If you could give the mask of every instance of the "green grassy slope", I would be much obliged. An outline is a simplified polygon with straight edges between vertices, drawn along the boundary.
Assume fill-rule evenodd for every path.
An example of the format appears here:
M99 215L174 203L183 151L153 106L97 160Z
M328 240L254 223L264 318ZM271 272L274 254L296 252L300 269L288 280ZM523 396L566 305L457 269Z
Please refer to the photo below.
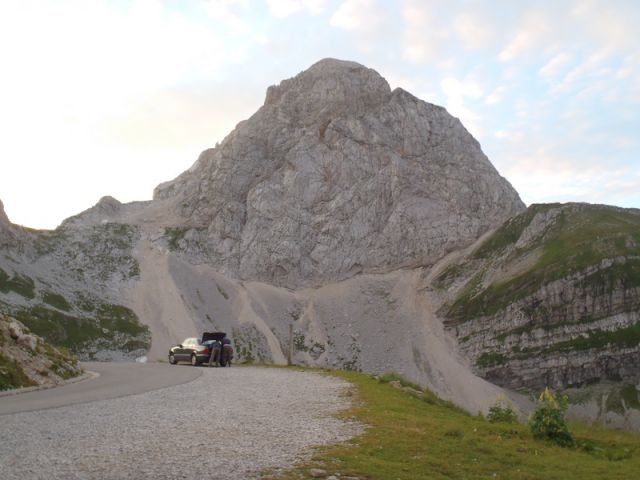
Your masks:
M33 350L25 344L19 342L11 336L9 328L14 319L0 313L0 391L23 387L33 386L43 383L56 382L55 376L60 378L57 380L65 380L81 374L83 369L79 366L77 358L66 349L61 347L54 347L38 338L36 346ZM31 333L26 327L20 326L23 334Z
M323 468L330 474L380 480L489 479L531 480L535 479L580 480L596 479L625 480L636 478L640 469L640 436L631 433L593 428L575 424L570 427L580 445L575 448L562 448L534 439L526 426L518 424L491 424L481 417L472 416L426 392L423 399L360 373L352 372L330 372L353 383L353 408L342 415L346 418L353 419L368 425L364 434L346 443L321 449L309 463L291 471L268 478L296 479L309 478L310 468Z
M472 252L443 271L434 283L446 300L439 311L448 329L458 337L460 347L469 357L479 374L493 382L516 389L538 389L548 385L555 388L578 387L603 381L621 381L632 384L640 380L638 349L640 345L640 210L588 204L531 205L526 211L506 222Z
M479 278L472 278L451 305L447 316L455 322L465 322L481 316L493 315L501 311L514 302L533 294L543 285L601 265L604 260L625 257L624 264L616 263L599 269L582 280L584 286L598 286L609 291L619 287L626 289L640 287L640 211L599 205L571 204L564 206L549 227L538 237L519 248L515 248L516 243L535 215L562 206L558 204L532 205L528 210L508 221L480 246L474 253L471 260L487 269L493 264L507 265L516 262L529 252L536 250L542 252L535 264L515 277L499 282L494 282L480 289L474 288L473 282L478 282ZM441 286L446 286L463 268L457 265L444 272L438 280Z
M139 265L133 252L140 235L137 227L112 223L72 229L61 227L51 231L25 230L18 247L1 252L4 256L0 273L0 311L14 316L34 332L53 344L68 348L84 360L92 359L103 350L134 358L150 347L150 333L147 327L141 324L133 311L108 299L104 292L113 291L113 285L133 281L139 277Z

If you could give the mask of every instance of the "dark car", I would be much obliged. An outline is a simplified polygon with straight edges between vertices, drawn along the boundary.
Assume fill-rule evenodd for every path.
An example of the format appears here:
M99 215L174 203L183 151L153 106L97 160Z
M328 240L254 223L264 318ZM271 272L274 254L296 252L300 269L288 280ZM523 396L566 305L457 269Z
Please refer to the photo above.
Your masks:
M231 366L231 362L233 358L233 349L229 340L224 332L204 332L202 338L193 337L185 339L182 343L170 349L168 357L171 364L176 364L181 361L190 362L193 367L205 362L209 365Z

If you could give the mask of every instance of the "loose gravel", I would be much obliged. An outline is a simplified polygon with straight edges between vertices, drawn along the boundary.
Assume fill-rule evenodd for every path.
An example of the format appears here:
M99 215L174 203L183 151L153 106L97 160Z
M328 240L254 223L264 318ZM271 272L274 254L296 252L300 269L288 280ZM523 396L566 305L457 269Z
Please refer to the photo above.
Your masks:
M126 397L0 417L0 475L4 480L29 479L101 480L139 478L168 479L206 479L213 478L242 479L259 478L261 470L288 467L310 455L312 447L344 441L361 432L362 426L334 418L335 413L349 407L348 382L314 373L277 369L248 367L244 368L203 368L203 375L190 383Z

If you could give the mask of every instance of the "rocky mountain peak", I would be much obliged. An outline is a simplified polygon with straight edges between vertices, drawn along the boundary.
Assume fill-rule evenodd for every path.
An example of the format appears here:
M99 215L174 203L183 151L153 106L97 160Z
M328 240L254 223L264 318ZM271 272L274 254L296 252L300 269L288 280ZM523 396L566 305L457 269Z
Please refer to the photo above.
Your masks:
M349 277L359 272L378 271L415 265L429 265L453 249L468 245L488 229L525 208L512 186L496 172L476 141L461 124L443 108L422 101L398 88L392 93L387 82L377 72L355 63L326 58L268 91L266 102L252 117L238 125L216 148L204 151L194 166L176 179L156 187L153 198L169 208L193 241L184 247L194 254L196 262L209 262L226 274L288 286L317 283Z
M320 61L291 79L284 80L277 86L269 87L266 95L265 106L275 107L291 118L308 124L324 120L330 115L337 115L343 112L360 113L385 101L390 92L390 88L386 80L375 71L353 62L328 58Z
M63 227L78 226L83 226L110 222L116 220L123 206L123 204L112 196L104 196L92 207L80 213L65 220L62 224Z

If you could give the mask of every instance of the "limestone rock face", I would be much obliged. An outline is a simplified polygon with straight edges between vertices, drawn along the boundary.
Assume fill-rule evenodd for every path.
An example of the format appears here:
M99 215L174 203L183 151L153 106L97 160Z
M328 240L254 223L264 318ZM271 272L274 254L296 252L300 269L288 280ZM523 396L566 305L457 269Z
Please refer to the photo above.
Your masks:
M1 200L0 201L0 228L10 224L9 220L4 210L4 206Z
M9 239L15 236L14 228L7 215L4 210L4 205L0 199L0 243Z
M232 276L292 287L343 279L360 272L372 272L433 263L450 251L468 245L485 231L525 208L511 185L495 171L475 140L457 120L440 107L423 102L402 89L391 91L387 82L374 71L356 63L325 59L293 78L268 89L265 103L251 118L243 122L216 148L204 151L192 168L173 180L156 187L154 201L166 203L178 219L178 227L197 230L209 264Z
M4 205L0 199L0 247L15 246L19 233L19 229L14 226L10 221L4 210Z
M106 223L113 220L120 212L123 206L118 200L110 196L105 196L100 199L96 205L78 214L66 219L62 224L63 227L73 227L84 226L90 224L95 224Z
M33 334L20 322L0 312L0 365L0 391L16 388L40 385L56 385L61 383L66 379L80 375L83 371L76 358L64 351L47 344L41 337ZM8 370L14 371L13 375L7 375Z
M478 373L491 382L514 389L541 390L547 386L557 389L580 388L600 382L624 382L635 385L640 381L640 249L637 240L640 236L640 212L636 210L589 204L533 205L524 213L508 221L472 253L462 258L435 282L450 299L441 312L446 324L459 340L461 349L474 364Z

